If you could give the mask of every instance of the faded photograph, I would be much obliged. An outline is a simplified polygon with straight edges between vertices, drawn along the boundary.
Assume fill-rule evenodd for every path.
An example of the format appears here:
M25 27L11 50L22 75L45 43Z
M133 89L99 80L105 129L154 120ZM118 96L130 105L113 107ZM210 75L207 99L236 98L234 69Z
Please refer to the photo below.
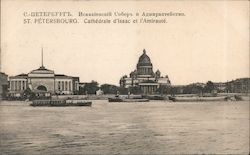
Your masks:
M0 154L19 154L23 155L46 154L180 154L249 154L249 103L250 99L249 44L249 1L113 1L81 1L67 0L63 1L29 0L18 1L1 0L1 40L0 63Z

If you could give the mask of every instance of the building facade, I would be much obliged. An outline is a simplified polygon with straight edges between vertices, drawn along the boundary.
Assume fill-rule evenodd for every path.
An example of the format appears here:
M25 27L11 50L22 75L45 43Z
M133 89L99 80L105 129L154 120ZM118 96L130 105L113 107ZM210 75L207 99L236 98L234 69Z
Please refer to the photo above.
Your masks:
M8 85L8 75L7 75L4 73L0 72L0 100L6 96Z
M238 78L240 79L233 80L229 82L227 82L227 91L230 93L250 93L250 78Z
M10 76L9 79L9 94L10 96L19 97L23 94L25 90L29 89L33 92L37 94L45 94L43 93L52 94L76 94L79 90L79 77L74 77L61 74L55 74L54 71L47 69L42 65L41 67L35 70L33 70L27 74L22 74L15 76Z
M168 86L171 84L169 79L167 75L163 77L162 75L161 77L161 73L158 69L155 73L153 70L153 65L149 57L146 53L145 48L143 51L143 54L140 56L135 70L130 73L129 77L126 75L123 76L120 80L120 86L125 88L134 87L139 87L141 90L143 94L155 94L157 90L160 86Z
M226 93L227 91L227 83L225 82L215 82L213 83L215 88L218 93Z

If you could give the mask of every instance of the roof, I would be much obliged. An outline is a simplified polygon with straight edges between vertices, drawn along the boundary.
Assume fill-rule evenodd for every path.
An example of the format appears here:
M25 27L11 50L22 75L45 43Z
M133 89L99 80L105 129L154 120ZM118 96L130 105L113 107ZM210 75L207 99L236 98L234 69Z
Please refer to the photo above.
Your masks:
M18 75L16 76L26 76L28 75L23 73Z
M29 75L23 73L15 76L11 76L8 78L27 78L28 76Z
M55 74L55 77L58 78L74 78L72 77L67 75L61 74Z
M56 74L54 75L60 77L58 76L62 77L60 76L66 76L68 75L60 74Z
M0 72L0 75L3 76L8 76L8 75L2 72Z
M54 74L54 71L47 69L43 66L39 67L38 69L34 70L31 71L30 74Z
M72 77L75 81L79 81L81 79L78 77L74 77L76 76Z

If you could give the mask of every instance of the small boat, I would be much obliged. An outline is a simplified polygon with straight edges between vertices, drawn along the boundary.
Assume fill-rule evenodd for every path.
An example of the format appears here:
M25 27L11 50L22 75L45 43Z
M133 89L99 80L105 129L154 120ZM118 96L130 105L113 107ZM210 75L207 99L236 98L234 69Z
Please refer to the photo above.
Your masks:
M66 100L66 104L68 104L74 106L74 105L77 106L91 106L92 104L92 102L91 101L83 100L69 99L70 100Z
M231 97L220 96L218 97L175 97L169 96L169 100L175 102L199 102L214 101L227 101L231 100Z
M32 101L31 106L52 106L57 107L72 106L91 106L92 104L92 102L91 101L83 100L70 99L66 100L55 99L51 100L36 100Z
M146 95L142 97L150 100L167 100L169 99L165 97L160 95Z
M108 101L111 102L148 102L149 100L150 99L140 98L122 98L118 96L116 96L112 98L108 98Z

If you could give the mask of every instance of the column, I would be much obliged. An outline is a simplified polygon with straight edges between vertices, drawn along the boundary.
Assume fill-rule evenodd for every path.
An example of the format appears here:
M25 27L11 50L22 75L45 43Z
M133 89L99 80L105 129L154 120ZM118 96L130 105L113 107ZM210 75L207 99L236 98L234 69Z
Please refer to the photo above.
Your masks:
M64 81L62 81L62 89L64 92L65 87L64 89Z
M12 81L10 81L10 90L12 90Z
M76 90L79 91L79 84L80 83L76 82Z
M13 86L14 90L13 88L14 92L16 89L16 81L13 81L14 87Z
M15 91L17 91L17 81L15 79Z
M20 81L20 90L23 90L23 81Z

